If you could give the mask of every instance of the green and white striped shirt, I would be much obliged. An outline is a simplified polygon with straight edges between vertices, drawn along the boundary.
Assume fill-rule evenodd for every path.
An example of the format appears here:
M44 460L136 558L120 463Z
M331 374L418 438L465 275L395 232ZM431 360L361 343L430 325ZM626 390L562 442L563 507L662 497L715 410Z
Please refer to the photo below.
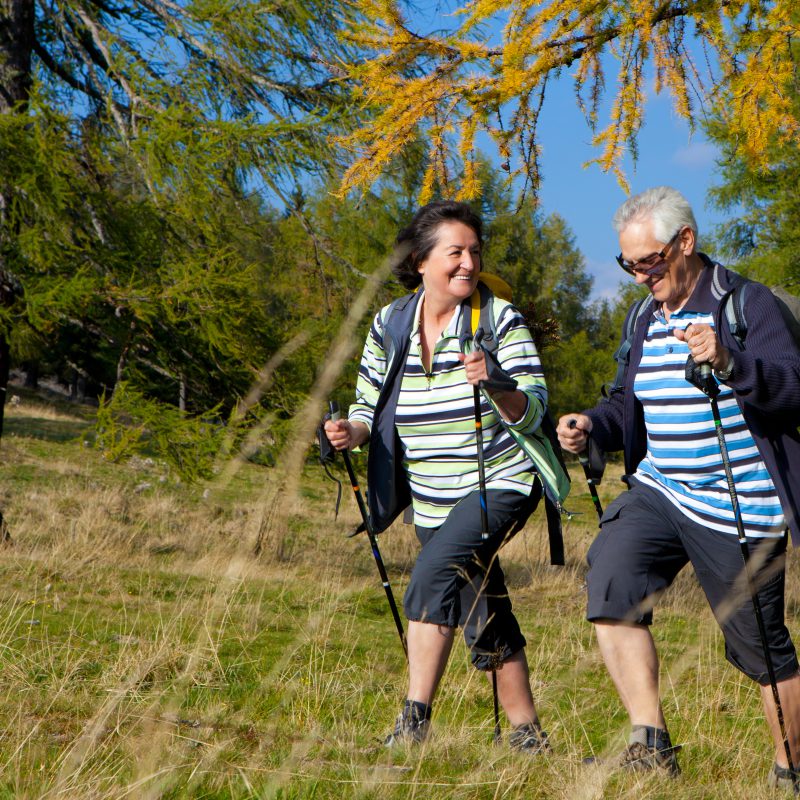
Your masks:
M420 301L412 326L410 351L403 372L395 420L403 451L403 463L411 488L415 523L423 527L437 527L442 524L455 504L479 487L473 393L473 386L466 381L464 367L458 359L462 306L457 307L434 349L430 374L423 367L420 333ZM515 379L529 401L522 419L508 425L526 435L539 426L547 404L547 390L536 348L520 313L506 301L494 296L492 301L499 345L496 355L503 370ZM534 465L508 433L485 398L481 398L485 469L487 488L513 490L529 494L536 473ZM388 305L375 317L364 347L356 390L356 402L349 409L349 421L365 423L371 430L373 414L386 371L386 356L383 344L383 327Z

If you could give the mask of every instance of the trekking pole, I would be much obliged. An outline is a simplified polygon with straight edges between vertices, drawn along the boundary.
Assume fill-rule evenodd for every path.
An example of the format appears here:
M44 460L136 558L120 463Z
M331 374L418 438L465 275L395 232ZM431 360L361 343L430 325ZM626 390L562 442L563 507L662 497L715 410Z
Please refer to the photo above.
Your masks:
M798 777L795 772L771 654L769 649L760 600L754 585L749 565L749 550L724 433L718 403L719 386L712 376L710 363L698 364L700 377L697 381L693 368L694 362L690 355L686 371L687 379L703 392L709 399L716 432L734 514L740 547L744 564L744 572L756 619L773 697L794 793L799 793Z
M407 643L403 626L391 587L386 569L378 547L377 539L371 524L367 507L359 487L357 478L347 448L341 451L345 465L363 522L364 529L367 535L398 633L404 653L408 659ZM329 401L330 419L334 421L341 419L338 404L334 401Z
M596 487L596 483L593 477L588 457L584 451L578 454L579 461L583 469L593 503L599 520L602 520L603 511L598 492ZM568 425L571 430L577 427L577 420L573 418Z
M473 389L474 412L476 436L481 526L481 537L484 542L490 537L489 529L487 497L483 445L482 417L481 408L481 396L479 386L475 385ZM497 683L497 674L496 667L492 667L492 682L494 717L494 741L499 742L501 738L501 731L499 717L499 701ZM475 332L473 346L474 351L480 350L484 332L480 326Z

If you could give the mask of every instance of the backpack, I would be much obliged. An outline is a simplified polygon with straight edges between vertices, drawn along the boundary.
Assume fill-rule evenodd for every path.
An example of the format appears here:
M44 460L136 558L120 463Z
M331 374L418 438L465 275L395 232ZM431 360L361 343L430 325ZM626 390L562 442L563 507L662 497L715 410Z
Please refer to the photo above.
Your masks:
M747 287L754 282L729 270L734 288L723 299L722 311L728 323L729 330L742 350L747 333L747 323L744 308ZM621 388L623 374L626 367L636 325L639 319L651 306L652 296L647 295L634 303L627 317L622 344L613 355L617 365L617 372L611 390ZM784 321L799 349L800 349L800 297L792 295L780 286L771 287L771 292L775 298Z
M482 389L484 396L507 432L535 465L543 486L552 564L564 565L563 541L560 515L565 512L561 504L569 492L570 480L561 452L553 421L547 409L544 414L539 429L527 435L515 431L506 424L488 393ZM497 276L481 273L478 285L469 300L470 313L462 313L459 340L463 350L470 347L476 330L480 327L484 330L483 347L494 355L499 346L493 300L494 296L511 301L511 287ZM410 313L402 313L416 295L410 294L392 301L383 319L384 349L386 354L387 372L392 369L396 345L410 334Z
M743 348L747 332L747 323L744 310L745 298L748 286L752 281L737 274L734 288L724 300L724 311L731 333L741 348ZM777 302L781 315L797 346L800 350L800 297L791 294L779 286L771 287L771 291Z

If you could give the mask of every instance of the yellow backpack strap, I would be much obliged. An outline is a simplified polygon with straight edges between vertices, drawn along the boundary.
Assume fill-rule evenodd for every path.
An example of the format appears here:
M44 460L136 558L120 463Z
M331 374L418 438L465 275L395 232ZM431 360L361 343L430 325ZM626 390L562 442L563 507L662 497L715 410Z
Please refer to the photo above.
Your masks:
M481 272L479 278L493 293L496 296L511 303L513 292L511 286L504 280L498 276L488 273Z
M470 330L473 336L478 328L480 323L481 297L480 290L477 286L470 298L471 317L470 326Z
M482 272L479 279L494 295L510 302L512 298L512 290L509 284L498 276ZM473 335L480 325L481 296L479 287L476 287L470 298L470 307L471 311L470 322L470 330Z

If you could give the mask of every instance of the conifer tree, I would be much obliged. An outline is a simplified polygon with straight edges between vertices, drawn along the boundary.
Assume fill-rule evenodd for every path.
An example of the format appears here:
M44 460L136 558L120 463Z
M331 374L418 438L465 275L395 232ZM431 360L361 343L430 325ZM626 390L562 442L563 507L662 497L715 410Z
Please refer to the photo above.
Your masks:
M523 176L525 187L536 190L540 178L537 126L554 80L569 72L574 81L576 100L583 112L598 152L596 162L626 183L619 165L626 150L636 156L636 138L644 119L648 77L654 77L654 90L670 92L676 114L694 124L700 106L724 92L728 100L723 112L737 155L755 162L768 161L770 139L796 143L800 128L791 108L790 86L797 80L797 62L791 49L799 27L796 8L787 0L766 3L723 0L684 0L582 2L578 0L470 0L448 17L449 29L428 30L420 12L411 20L398 0L359 0L363 18L351 29L351 38L365 54L347 68L364 106L377 116L340 141L352 160L342 184L342 192L370 185L405 146L421 138L429 145L429 156L420 201L429 200L436 186L448 186L447 193L464 198L477 197L482 189L473 153L477 136L492 137L510 177ZM605 120L601 110L607 90L612 105Z
M14 326L29 325L47 338L81 336L116 365L109 380L136 369L181 385L195 374L198 387L214 369L220 382L246 383L257 369L254 362L276 343L265 336L248 350L256 336L251 301L256 273L251 237L264 231L261 205L248 197L263 187L293 186L298 176L324 172L330 159L323 133L335 129L346 106L339 80L330 67L345 50L335 36L346 7L333 14L327 0L178 3L149 0L5 0L0 6L0 327L0 399L4 394L9 336Z
M710 191L711 202L732 216L714 232L719 257L733 264L734 268L770 285L781 285L794 294L800 294L800 198L797 188L800 183L800 153L796 142L782 142L779 136L773 136L768 145L768 163L753 163L737 154L736 135L724 122L721 115L707 122L706 132L721 150L718 173L721 182ZM800 120L800 86L793 90L795 116Z

